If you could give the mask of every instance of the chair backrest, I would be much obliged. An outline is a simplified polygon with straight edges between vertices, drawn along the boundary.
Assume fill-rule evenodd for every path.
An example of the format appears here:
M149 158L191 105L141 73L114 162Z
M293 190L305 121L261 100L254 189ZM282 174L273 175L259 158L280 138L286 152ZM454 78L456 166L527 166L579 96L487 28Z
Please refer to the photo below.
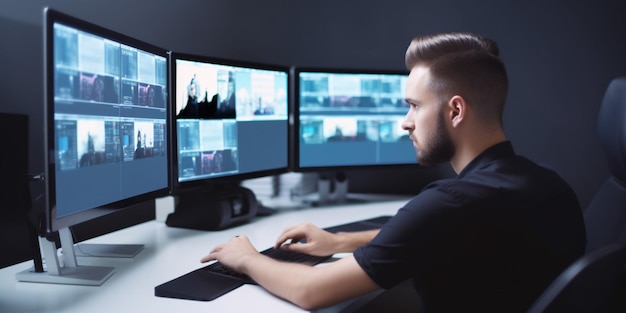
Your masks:
M583 256L571 265L555 279L551 285L547 288L528 311L530 313L559 313L563 312L592 313L602 313L607 311L626 266L626 246L619 244L610 244Z
M603 148L610 173L610 177L601 187L585 210L584 215L587 234L587 253L591 252L608 244L619 242L626 243L626 77L619 77L612 80L608 87L603 98L597 120L597 132L599 140Z

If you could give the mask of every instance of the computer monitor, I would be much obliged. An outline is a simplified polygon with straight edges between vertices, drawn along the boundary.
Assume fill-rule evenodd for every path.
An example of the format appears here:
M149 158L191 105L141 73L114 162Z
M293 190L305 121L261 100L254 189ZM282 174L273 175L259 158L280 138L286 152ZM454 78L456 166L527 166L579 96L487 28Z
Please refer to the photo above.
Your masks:
M72 236L69 227L168 193L170 188L168 142L169 107L167 100L169 58L166 50L51 9L44 9L44 137L46 229L48 234L59 234L63 251L64 267L57 261L55 244L47 240L42 240L48 271L47 275L25 274L17 278L23 280L94 285L102 284L111 274L111 268L77 266Z
M292 162L293 170L297 172L319 172L325 180L325 175L338 176L337 181L346 192L346 179L344 171L350 169L415 165L416 161L415 152L407 131L402 129L402 122L408 110L408 106L405 102L405 90L408 73L400 71L383 71L293 67L292 72L294 79L294 116Z
M168 216L167 225L174 226L208 229L222 228L247 219L253 216L257 207L248 190L238 184L244 179L280 174L288 171L289 117L288 107L289 84L289 67L245 62L181 53L171 53L172 74L173 132L173 193L178 199L174 214ZM190 218L190 214L199 214L194 218Z

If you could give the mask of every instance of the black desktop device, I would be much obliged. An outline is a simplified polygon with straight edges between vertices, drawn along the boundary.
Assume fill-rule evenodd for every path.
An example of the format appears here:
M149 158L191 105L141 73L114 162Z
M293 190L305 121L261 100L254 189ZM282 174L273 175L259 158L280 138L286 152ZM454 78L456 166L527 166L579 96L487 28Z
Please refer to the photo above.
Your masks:
M240 182L245 179L280 174L288 171L288 145L289 127L288 120L289 68L278 66L221 59L173 52L171 56L172 109L172 194L176 199L175 211L168 216L166 224L170 226L206 230L216 230L247 222L258 214L260 207L253 192L241 186Z
M218 262L214 262L207 266L193 271L171 280L155 287L155 296L191 300L206 301L210 301L245 284L257 284L250 277L232 271L224 267ZM295 262L311 265L315 265L330 260L333 255L325 256L315 256L272 248L268 248L260 252L268 256L282 261ZM392 217L388 216L380 216L378 217L356 221L325 228L328 232L350 232L363 231L380 228Z
M319 172L318 191L321 202L347 202L348 178L346 172L353 169L385 168L417 165L414 149L407 131L402 129L402 123L408 111L405 96L407 73L400 71L392 71L353 69L292 67L293 85L293 123L291 139L291 158L292 170L296 172Z
M0 268L8 266L31 259L36 253L34 247L31 247L32 239L37 236L34 230L34 224L30 222L30 207L28 183L29 179L28 170L28 154L29 144L28 135L29 121L28 115L12 113L0 113L0 132L4 133L5 150L0 156L0 197L3 203L0 209L2 216L0 220L0 233L2 245L6 252L0 256Z
M294 78L294 91L293 164L294 170L299 172L332 170L365 167L406 165L416 163L415 154L407 132L402 129L402 123L408 111L408 106L405 102L405 93L407 73L396 71L349 70L294 67L292 74Z
M17 274L17 280L24 281L89 285L100 285L113 274L113 269L108 267L78 266L75 257L80 249L75 249L70 227L89 220L126 208L143 201L167 194L170 190L169 167L169 108L167 95L169 60L166 50L51 9L45 8L44 13L44 150L45 172L42 177L45 218L45 234L40 240L46 259L47 269L45 273L26 271ZM55 235L60 238L63 262L58 259L54 239ZM132 245L134 253L140 251L144 245ZM105 246L103 250L110 251L116 246ZM121 250L127 250L129 246L120 246Z

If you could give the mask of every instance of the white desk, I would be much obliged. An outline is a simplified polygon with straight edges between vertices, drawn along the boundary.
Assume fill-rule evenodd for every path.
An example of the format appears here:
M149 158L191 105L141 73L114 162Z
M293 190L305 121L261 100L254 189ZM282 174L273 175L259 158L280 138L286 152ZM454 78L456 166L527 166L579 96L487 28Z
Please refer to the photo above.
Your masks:
M172 228L159 221L151 221L86 241L93 243L111 243L115 244L136 243L145 245L144 250L133 259L99 258L78 258L79 265L115 266L115 274L99 287L20 282L15 279L15 274L32 266L32 261L17 264L0 270L0 312L6 313L13 312L112 312L116 313L135 312L304 312L301 309L270 294L260 287L252 285L244 285L215 300L207 302L154 297L154 287L205 265L198 260L216 245L240 234L247 234L257 249L262 250L273 245L280 231L287 226L303 221L309 221L321 227L325 227L382 215L393 215L407 200L300 209L282 211L272 216L259 218L250 223L226 230L214 232Z

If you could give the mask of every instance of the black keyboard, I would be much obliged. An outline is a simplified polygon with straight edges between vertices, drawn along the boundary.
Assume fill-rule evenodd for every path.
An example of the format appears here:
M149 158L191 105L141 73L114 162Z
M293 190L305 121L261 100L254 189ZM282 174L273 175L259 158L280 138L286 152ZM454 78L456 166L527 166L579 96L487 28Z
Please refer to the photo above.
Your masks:
M225 267L220 262L216 262L193 271L155 287L155 296L193 300L208 301L212 300L244 284L257 284L251 278L246 275L233 271ZM316 256L279 249L269 248L260 252L263 254L278 260L290 262L296 262L311 265L315 265L326 261L333 256ZM357 221L326 228L324 229L330 232L350 232L377 229L387 222L390 216L381 216L379 217Z
M352 222L347 223L325 228L323 229L329 232L335 233L340 232L350 232L365 231L369 230L378 229L388 221L392 216L380 216L373 218Z
M281 261L300 263L312 266L326 261L332 257L332 255L324 256L315 256L307 254L279 249L269 248L268 249L261 251L261 253L274 259ZM362 231L380 228L380 226L387 222L390 217L388 216L382 216L374 218L342 224L326 228L323 228L327 231L335 233L338 232L351 232ZM221 263L217 262L203 268L203 270L215 273L220 275L227 276L240 280L244 283L253 284L257 284L250 277L244 274L233 271L224 266Z

